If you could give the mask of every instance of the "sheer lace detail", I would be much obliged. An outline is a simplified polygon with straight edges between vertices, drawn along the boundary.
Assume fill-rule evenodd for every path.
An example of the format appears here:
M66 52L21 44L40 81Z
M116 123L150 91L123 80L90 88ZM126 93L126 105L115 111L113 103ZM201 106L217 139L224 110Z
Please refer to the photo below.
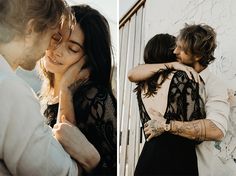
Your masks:
M105 88L102 86L95 85L91 83L87 83L79 88L75 93L73 99L75 113L77 125L89 141L93 144L100 154L101 158L99 165L95 168L93 172L86 175L116 175L116 156L117 148L116 144L117 138L117 115L116 106L117 106L115 97ZM54 116L56 119L58 105L57 103L57 107L53 106L48 106L47 110L49 115L48 117ZM53 114L51 108L53 108L56 114ZM49 124L52 126L53 124Z
M199 84L194 81L189 79L186 73L182 71L177 71L174 75L170 84L169 92L168 97L168 103L165 115L165 118L170 120L189 121L205 118L206 117L204 108L204 104L199 94Z
M204 108L204 104L199 94L199 87L198 83L194 82L195 81L189 79L186 73L182 71L176 71L171 81L169 89L167 106L166 111L164 117L165 118L169 120L188 121L190 121L204 118L206 117ZM150 118L146 110L141 97L141 92L140 88L137 92L137 96L140 114L140 118L143 126Z

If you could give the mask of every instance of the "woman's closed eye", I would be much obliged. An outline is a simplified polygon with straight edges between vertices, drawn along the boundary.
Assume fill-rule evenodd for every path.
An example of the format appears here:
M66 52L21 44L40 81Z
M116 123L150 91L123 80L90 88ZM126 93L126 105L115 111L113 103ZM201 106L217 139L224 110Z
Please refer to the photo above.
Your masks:
M80 48L77 46L69 46L69 48L68 46L69 50L75 53L76 53L80 52Z

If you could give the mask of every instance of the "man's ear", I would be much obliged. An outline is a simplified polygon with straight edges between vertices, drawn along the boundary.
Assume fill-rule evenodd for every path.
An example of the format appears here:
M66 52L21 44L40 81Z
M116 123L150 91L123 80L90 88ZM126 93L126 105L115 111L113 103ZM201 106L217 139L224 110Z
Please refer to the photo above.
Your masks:
M29 35L33 33L34 31L34 19L31 19L27 22L25 30L25 35Z
M201 60L202 58L202 56L196 56L195 58L195 62L196 60L197 62Z

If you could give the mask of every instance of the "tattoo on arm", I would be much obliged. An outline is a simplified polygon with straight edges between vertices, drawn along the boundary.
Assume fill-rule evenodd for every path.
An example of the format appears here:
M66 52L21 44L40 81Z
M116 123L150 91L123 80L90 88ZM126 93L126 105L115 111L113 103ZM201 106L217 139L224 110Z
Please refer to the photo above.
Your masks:
M193 122L187 122L173 121L172 124L172 129L171 131L173 134L188 138L189 139L201 141L210 140L218 140L217 136L223 135L222 134L222 132L220 130L212 121L204 119L200 119L202 120L191 121Z

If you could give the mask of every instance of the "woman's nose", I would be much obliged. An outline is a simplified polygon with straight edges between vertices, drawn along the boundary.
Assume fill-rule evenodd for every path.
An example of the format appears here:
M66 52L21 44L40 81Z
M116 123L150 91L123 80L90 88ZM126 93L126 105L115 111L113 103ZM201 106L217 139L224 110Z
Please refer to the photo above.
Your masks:
M62 57L63 55L63 43L61 43L56 46L57 47L51 48L53 54L58 57Z

